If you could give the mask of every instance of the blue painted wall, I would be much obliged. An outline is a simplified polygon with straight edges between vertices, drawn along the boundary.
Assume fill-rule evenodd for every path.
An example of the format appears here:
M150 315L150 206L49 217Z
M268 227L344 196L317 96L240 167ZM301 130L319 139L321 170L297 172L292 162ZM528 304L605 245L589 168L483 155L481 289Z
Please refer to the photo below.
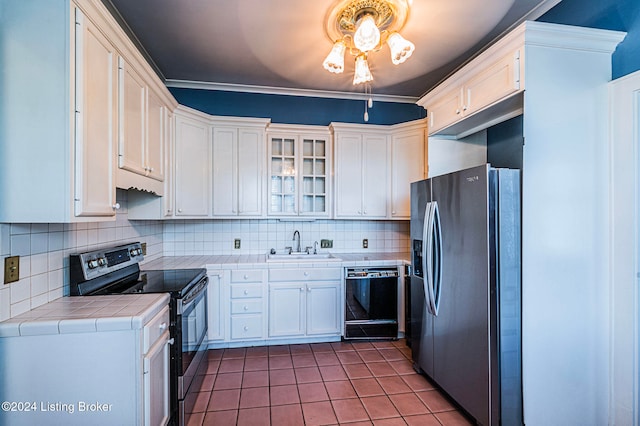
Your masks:
M619 46L612 57L612 80L640 70L640 0L563 0L537 21L621 31L627 32L627 36Z
M301 124L314 125L327 125L333 122L364 123L364 115L365 101L310 97L245 93L241 92L219 91L177 88L170 88L171 93L175 96L179 103L212 115L248 117L257 117L270 118L273 123ZM426 117L426 111L420 106L408 103L374 102L372 107L369 111L369 119L368 124L390 125Z

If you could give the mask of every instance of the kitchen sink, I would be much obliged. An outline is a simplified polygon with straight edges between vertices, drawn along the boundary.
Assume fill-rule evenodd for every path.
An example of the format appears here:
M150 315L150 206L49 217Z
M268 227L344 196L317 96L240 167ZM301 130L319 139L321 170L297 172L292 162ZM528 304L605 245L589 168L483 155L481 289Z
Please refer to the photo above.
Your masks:
M267 255L267 262L297 262L330 261L341 261L341 259L329 253L308 254L304 252L292 252L294 253L270 254Z

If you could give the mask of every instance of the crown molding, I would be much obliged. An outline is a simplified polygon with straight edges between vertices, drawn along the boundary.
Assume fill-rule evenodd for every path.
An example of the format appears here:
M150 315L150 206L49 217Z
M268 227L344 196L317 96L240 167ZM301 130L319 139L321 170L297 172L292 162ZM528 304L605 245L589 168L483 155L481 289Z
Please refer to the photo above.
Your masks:
M165 81L166 86L172 88L181 88L220 91L226 91L277 95L311 97L351 100L364 100L368 99L368 95L361 93L315 90L252 85L245 85L182 80L169 79ZM373 100L379 102L408 103L416 104L418 97L400 96L379 94L373 94Z

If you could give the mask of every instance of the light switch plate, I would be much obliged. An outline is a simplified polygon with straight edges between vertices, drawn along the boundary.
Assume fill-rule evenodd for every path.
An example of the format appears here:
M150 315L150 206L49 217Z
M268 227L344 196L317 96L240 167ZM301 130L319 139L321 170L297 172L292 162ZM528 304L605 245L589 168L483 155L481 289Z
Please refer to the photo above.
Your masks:
M141 243L141 247L143 256L146 256L147 252L147 244L148 243L145 242Z
M4 271L4 284L8 284L19 280L19 256L14 256L5 258Z
M368 239L363 239L362 243L362 247L365 249L369 248L368 247Z
M241 247L241 240L239 238L235 238L237 239L234 239L234 249L240 249Z

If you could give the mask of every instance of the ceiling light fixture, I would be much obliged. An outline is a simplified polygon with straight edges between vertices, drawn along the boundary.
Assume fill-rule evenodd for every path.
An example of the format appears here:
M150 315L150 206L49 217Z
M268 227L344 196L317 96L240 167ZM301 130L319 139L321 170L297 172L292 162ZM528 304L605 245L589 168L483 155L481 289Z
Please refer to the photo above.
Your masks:
M347 50L355 57L355 72L353 81L354 85L371 82L373 78L369 67L368 58L369 53L379 51L385 43L389 46L392 64L400 64L410 57L415 48L414 44L404 38L398 33L404 26L408 17L410 0L338 0L329 11L326 18L325 28L328 36L334 43L333 48L323 63L324 68L333 73L342 73L344 69L344 57Z

